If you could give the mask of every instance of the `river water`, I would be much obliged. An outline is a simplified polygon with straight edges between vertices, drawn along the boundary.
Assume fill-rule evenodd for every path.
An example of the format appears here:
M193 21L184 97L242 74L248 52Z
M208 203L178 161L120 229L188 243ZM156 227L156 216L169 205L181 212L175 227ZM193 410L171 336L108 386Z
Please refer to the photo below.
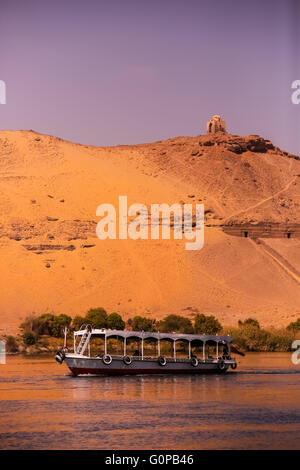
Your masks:
M172 376L73 377L69 375L66 365L58 365L53 358L33 358L17 356L8 356L6 365L0 365L0 449L163 449L300 449L300 365L293 365L290 354L280 353L252 354L240 359L238 369L222 375Z

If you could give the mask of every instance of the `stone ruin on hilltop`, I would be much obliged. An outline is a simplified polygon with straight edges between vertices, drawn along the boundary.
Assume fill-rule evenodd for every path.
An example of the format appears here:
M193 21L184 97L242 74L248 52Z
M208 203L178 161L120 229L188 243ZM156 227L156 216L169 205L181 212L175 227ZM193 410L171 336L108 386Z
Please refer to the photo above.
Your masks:
M219 132L226 132L226 122L222 120L220 116L218 115L216 115L212 117L210 121L207 122L207 134L209 134Z

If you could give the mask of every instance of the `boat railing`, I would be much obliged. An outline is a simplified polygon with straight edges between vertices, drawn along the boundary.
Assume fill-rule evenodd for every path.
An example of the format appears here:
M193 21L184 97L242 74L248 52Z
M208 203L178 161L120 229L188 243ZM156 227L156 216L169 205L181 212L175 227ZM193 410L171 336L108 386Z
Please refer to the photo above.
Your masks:
M142 361L146 362L157 361L159 357L160 356L133 356L127 355L131 358L132 362L137 361ZM166 361L169 363L187 363L191 362L192 358L186 357L176 357L176 358L169 356L165 356ZM222 357L210 358L206 358L204 359L200 357L197 357L198 362L201 363L213 363L218 362L221 358ZM125 356L119 355L110 355L113 361L114 360L123 360ZM101 354L101 355L96 356L96 358L100 359L105 356ZM227 358L230 359L232 358Z
M159 356L134 356L128 355L132 361L149 361L158 360ZM178 358L170 357L166 356L166 360L169 362L186 362L191 360L188 358ZM125 356L120 355L116 355L110 354L111 358L114 359L123 360ZM96 356L97 358L101 358L105 356L103 355L105 354Z
M140 356L131 356L131 360L153 360L152 357L148 359L145 355L145 341L151 339L157 341L156 351L159 358L161 354L161 341L166 340L173 342L173 357L166 358L170 362L177 362L191 360L193 356L192 348L196 340L202 347L202 354L199 356L198 361L205 359L205 362L216 361L220 354L220 349L222 346L227 348L228 353L230 356L230 344L232 341L232 336L206 335L182 334L177 333L143 332L120 330L94 329L91 325L84 325L84 327L78 331L74 332L74 352L83 356L86 350L88 351L88 357L90 357L90 341L92 337L101 337L104 341L104 355L107 355L109 339L118 339L123 341L123 348L124 356L119 356L122 359L127 353L127 342L130 338L134 338L139 341L139 352ZM183 358L177 357L176 350L177 341L187 341L189 354L187 358ZM207 347L215 344L216 352L216 359L208 357L209 351ZM77 337L81 337L78 347L76 344ZM116 359L119 355L115 355Z

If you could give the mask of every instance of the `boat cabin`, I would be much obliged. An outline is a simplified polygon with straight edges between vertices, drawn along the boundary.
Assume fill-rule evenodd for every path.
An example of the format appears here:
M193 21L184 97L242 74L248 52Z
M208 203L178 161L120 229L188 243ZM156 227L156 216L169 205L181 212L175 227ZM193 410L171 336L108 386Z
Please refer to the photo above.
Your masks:
M232 336L206 335L153 332L101 329L94 329L90 326L86 326L78 331L74 332L74 353L82 356L93 357L103 357L108 354L112 354L124 357L128 355L134 356L136 360L145 360L163 355L171 358L175 361L182 358L189 359L196 357L204 361L208 361L221 357L230 357L230 347L232 340Z

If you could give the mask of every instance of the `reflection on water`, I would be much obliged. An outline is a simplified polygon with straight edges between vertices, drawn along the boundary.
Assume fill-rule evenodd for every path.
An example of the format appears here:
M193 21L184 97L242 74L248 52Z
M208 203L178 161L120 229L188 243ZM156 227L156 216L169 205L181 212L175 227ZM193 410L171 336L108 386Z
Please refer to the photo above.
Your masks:
M212 449L262 449L281 448L300 449L300 367L292 364L290 354L273 353L269 354L250 354L241 360L237 370L223 375L173 376L71 377L65 365L58 366L52 358L37 359L20 357L7 357L7 365L0 365L0 449Z

